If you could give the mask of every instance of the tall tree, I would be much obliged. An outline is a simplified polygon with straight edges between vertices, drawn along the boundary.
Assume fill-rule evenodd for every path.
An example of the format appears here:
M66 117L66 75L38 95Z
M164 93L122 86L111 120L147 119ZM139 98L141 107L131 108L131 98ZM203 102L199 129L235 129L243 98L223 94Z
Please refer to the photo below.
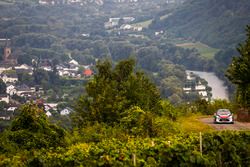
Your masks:
M247 37L246 41L242 44L241 43L237 49L240 54L240 56L238 57L234 57L231 64L230 65L227 70L226 75L230 81L236 85L237 85L237 92L236 97L238 102L245 107L250 107L250 26L247 26L246 30L247 32Z
M0 94L5 94L6 92L6 84L4 83L2 79L0 79Z
M9 129L5 131L4 136L6 135L7 143L18 148L30 150L31 149L50 148L60 146L65 146L66 143L64 139L65 139L66 132L61 128L53 124L49 123L49 122L43 110L37 107L37 105L33 104L26 104L19 109L20 113L17 117L13 120ZM0 149L1 147L5 148L5 146L0 143Z
M98 74L94 78L94 79L87 84L86 89L87 95L80 98L77 104L76 110L79 114L81 118L85 120L92 121L104 122L110 124L120 121L122 117L122 113L134 106L138 106L144 111L157 113L157 107L159 106L160 96L159 92L157 89L143 73L136 73L134 69L135 68L135 64L134 60L128 59L130 60L124 60L120 62L112 69L112 64L108 61L100 62L97 66Z

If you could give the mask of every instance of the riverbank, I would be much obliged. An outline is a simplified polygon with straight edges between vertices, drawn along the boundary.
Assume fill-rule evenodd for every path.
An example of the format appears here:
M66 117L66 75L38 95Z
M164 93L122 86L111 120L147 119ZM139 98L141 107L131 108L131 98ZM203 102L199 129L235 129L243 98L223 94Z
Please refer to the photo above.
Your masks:
M208 83L208 87L209 85L212 89L212 100L218 99L222 99L227 100L229 99L228 91L226 86L224 86L224 82L215 75L215 73L211 72L194 71L188 70L187 71L187 72L191 72L197 75L201 78L205 79Z

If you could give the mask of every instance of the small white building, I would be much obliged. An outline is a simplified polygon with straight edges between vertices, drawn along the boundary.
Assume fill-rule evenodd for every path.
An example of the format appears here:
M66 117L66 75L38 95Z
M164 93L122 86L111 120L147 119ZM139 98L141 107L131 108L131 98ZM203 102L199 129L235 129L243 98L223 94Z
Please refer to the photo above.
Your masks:
M19 66L15 66L14 69L15 69L17 74L22 73L28 73L30 75L34 74L33 73L33 67L29 66L25 64L23 64Z
M45 109L47 111L52 110L56 111L57 109L57 107L58 103L44 103Z
M76 60L72 59L73 60L69 61L70 66L71 64L74 65L79 66L79 64Z
M34 69L26 64L21 64L23 65L15 66L14 69L22 69L27 70L32 69L30 70Z
M6 110L9 112L13 112L12 113L18 108L16 107L10 107Z
M48 111L45 113L47 117L53 116L52 115L50 111L49 111Z
M0 69L0 74L5 71L8 71L13 69L10 67L5 67L1 66Z
M188 92L192 91L192 88L190 87L185 88L184 86L183 90L185 91L189 91Z
M41 66L40 69L43 69L45 71L53 71L51 66Z
M66 108L60 111L60 115L68 115L74 111L70 108L68 107L66 107Z
M131 30L133 27L131 25L127 24L122 24L124 25L121 25L120 29L125 30Z
M196 85L195 88L195 90L199 91L206 90L206 86L204 85Z
M209 96L208 95L207 91L200 91L198 92L200 96L205 97Z
M28 97L32 95L36 92L35 87L31 87L31 88L28 86L24 84L17 86L16 87L16 93L17 95L22 97L27 96Z
M133 27L134 32L135 31L138 31L139 32L143 30L143 27L139 27L141 26L137 27Z
M11 96L12 96L17 93L17 91L14 85L12 84L11 84L7 86L6 89L6 93Z
M7 103L8 104L10 100L9 96L6 94L0 94L0 103L2 101Z

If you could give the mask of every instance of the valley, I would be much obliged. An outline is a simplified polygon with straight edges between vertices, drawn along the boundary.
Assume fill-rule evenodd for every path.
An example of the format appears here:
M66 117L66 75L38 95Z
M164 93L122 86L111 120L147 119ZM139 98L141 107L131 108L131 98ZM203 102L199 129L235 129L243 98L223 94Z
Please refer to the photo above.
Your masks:
M249 162L250 131L249 127L250 115L250 79L249 53L250 35L249 14L250 8L248 0L219 0L71 0L0 0L0 166L20 167L25 166L94 166L148 166L248 166ZM234 124L213 124L213 113L219 109L229 109L237 119ZM226 116L232 117L231 113Z

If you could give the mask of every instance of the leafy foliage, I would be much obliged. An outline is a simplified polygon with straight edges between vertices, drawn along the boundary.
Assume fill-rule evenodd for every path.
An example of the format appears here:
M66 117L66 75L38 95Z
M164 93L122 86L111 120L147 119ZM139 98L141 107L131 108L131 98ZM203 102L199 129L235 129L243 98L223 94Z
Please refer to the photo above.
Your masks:
M240 56L238 57L234 57L229 67L228 67L226 75L231 82L237 85L237 93L236 97L238 102L244 106L249 107L250 105L250 26L247 26L247 38L245 42L238 47L238 51L240 54Z
M111 63L107 61L102 62L97 65L98 73L93 80L88 83L86 88L87 96L81 97L77 105L76 109L84 121L85 120L103 122L110 124L117 122L122 118L122 114L128 109L134 106L140 107L143 111L148 112L156 113L157 115L159 105L160 95L156 87L146 78L144 74L136 72L135 74L134 69L135 62L132 60L125 60L120 62L112 69Z
M33 164L47 166L167 166L219 166L221 165L226 166L230 165L235 166L239 165L246 166L250 163L248 158L250 154L249 149L249 132L214 132L203 134L203 144L202 142L203 151L201 155L199 148L199 138L198 134L192 134L186 135L182 134L174 136L169 136L162 138L128 138L124 141L115 138L109 139L104 139L100 142L96 143L80 143L74 144L66 148L59 147L55 150L47 150L33 151L32 155L25 152L20 152L13 156L9 156L3 153L0 157L0 165L20 164L18 166L24 166L29 164Z
M2 79L0 79L0 94L5 94L6 92L6 84L4 83Z
M54 125L49 123L45 114L44 115L44 111L33 104L28 104L23 106L20 110L20 115L15 118L11 124L8 130L6 130L1 138L2 142L3 141L7 143L1 143L0 146L4 149L0 151L8 151L8 147L5 147L5 144L10 145L15 148L22 149L26 149L28 150L33 149L37 149L62 146L66 145L65 138L66 132L62 129Z

